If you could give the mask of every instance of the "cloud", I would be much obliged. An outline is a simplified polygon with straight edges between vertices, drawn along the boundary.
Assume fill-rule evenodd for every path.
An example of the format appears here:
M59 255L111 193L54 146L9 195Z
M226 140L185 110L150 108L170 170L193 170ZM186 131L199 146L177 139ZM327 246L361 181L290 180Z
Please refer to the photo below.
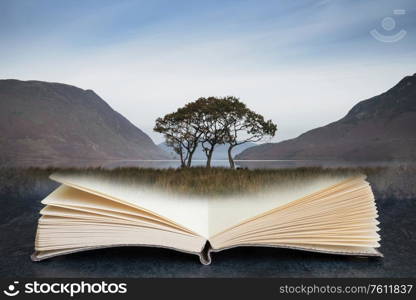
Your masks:
M4 38L0 52L4 59L0 63L2 78L33 79L69 83L86 89L93 89L115 109L160 142L160 137L152 132L153 122L158 117L197 97L213 95L234 95L239 97L255 110L278 123L280 129L275 141L293 137L311 128L339 119L357 102L382 92L393 85L404 76L415 72L414 27L412 21L406 18L404 24L410 36L396 45L385 45L373 39L368 32L391 8L390 2L326 1L317 5L315 1L304 1L301 5L283 1L281 6L276 6L273 1L258 6L248 0L238 5L229 3L204 6L179 4L180 9L172 10L157 2L150 7L138 2L123 1L116 5L106 5L95 10L93 6L81 12L69 10L70 22L50 24L51 30L45 30L45 25L34 26L31 37L8 36ZM139 9L136 19L131 17ZM410 3L403 1L396 5Z

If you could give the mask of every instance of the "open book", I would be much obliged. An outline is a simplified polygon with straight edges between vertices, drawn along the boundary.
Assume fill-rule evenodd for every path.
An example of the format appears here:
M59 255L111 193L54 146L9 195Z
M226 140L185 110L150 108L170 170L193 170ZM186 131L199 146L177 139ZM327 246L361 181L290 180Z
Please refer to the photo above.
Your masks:
M50 178L62 184L41 202L46 205L41 211L32 259L36 261L56 256L86 250L122 246L142 246L163 247L198 255L202 264L211 264L211 253L238 246L255 246L288 248L344 255L382 256L375 248L379 247L377 212L372 191L364 176L318 176L312 179L282 183L269 191L256 195L228 197L207 197L187 196L155 190L129 180L121 180L95 174L77 173L55 173Z

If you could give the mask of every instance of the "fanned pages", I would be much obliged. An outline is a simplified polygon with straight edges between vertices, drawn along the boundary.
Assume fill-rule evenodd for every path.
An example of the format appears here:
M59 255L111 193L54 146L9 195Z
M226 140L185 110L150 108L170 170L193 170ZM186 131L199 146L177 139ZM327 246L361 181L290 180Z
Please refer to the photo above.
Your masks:
M46 205L41 211L35 243L35 252L32 256L32 260L40 260L59 255L93 249L120 246L140 246L163 247L199 255L201 262L208 265L211 261L211 253L239 246L254 246L287 248L346 255L382 256L376 249L379 245L377 214L374 197L369 184L363 176L318 176L301 180L285 181L264 192L245 196L209 197L182 195L178 193L168 193L150 188L133 180L118 179L107 176L87 173L55 173L50 178L62 184L41 202Z

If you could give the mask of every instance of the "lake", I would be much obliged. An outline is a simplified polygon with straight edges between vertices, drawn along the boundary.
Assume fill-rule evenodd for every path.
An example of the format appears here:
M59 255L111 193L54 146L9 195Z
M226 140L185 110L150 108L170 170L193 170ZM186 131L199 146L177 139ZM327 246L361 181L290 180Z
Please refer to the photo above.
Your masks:
M180 160L69 160L57 159L55 160L25 160L13 161L13 166L26 167L100 167L110 169L120 167L137 167L163 169L164 168L176 168L180 167ZM252 169L277 168L319 167L394 167L400 165L415 165L415 162L389 161L361 161L355 162L327 160L235 160L236 166L239 167ZM212 160L212 167L224 167L228 168L229 164L228 160ZM192 166L206 166L206 160L192 160Z

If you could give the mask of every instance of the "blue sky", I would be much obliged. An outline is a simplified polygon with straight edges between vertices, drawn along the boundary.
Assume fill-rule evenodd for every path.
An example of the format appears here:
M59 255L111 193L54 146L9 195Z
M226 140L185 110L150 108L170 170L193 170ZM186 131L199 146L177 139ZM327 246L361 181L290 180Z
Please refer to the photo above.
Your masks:
M416 72L416 2L412 0L383 0L361 1L356 0L280 1L63 1L39 1L1 0L0 8L0 78L32 79L68 83L87 89L93 89L114 108L151 136L158 143L162 138L151 131L156 118L197 97L213 95L217 96L232 95L238 96L255 110L274 120L280 129L274 141L295 137L308 129L324 125L341 117L357 102L385 91L403 77ZM369 32L374 29L384 36L393 36L403 30L407 31L403 38L393 43L387 43L376 39ZM404 14L394 14L395 9L404 10Z

